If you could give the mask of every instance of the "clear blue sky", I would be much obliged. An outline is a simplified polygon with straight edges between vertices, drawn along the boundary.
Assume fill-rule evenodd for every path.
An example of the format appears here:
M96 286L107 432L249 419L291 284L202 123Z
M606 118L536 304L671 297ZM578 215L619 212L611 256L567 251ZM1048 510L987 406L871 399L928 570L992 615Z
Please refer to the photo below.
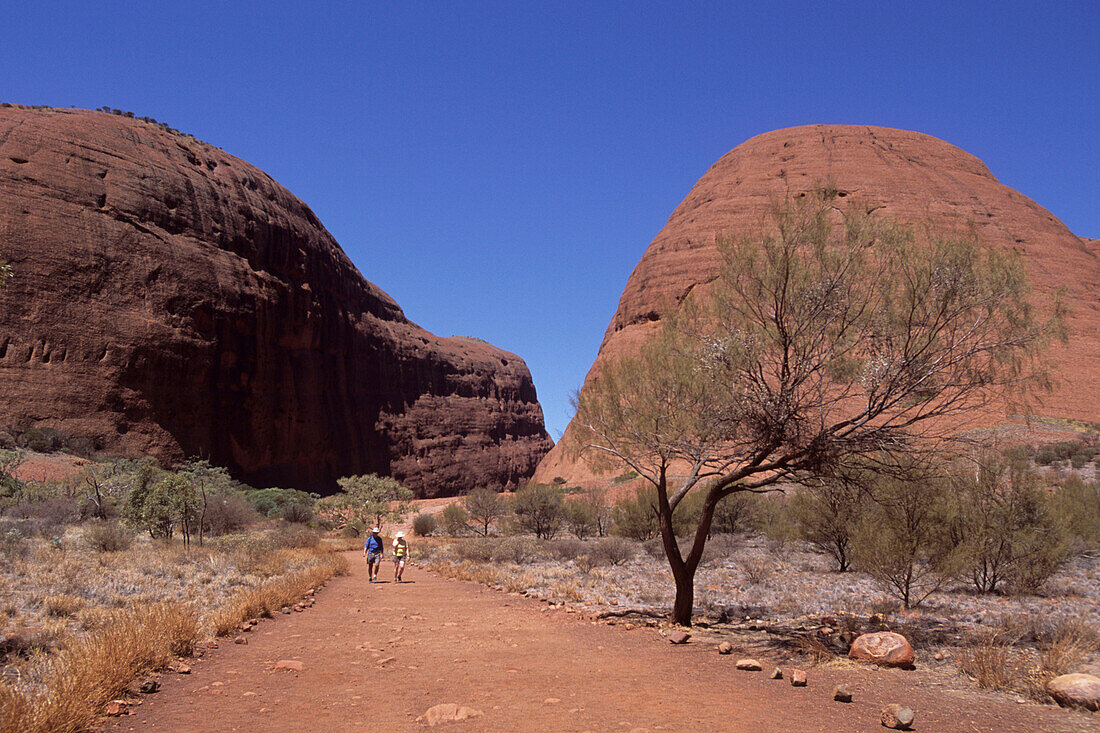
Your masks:
M157 118L260 166L310 205L364 274L396 298L411 319L439 335L475 335L523 356L532 370L551 434L557 439L571 416L568 399L589 368L629 273L673 209L715 159L754 134L809 123L864 123L911 129L938 136L982 158L1000 180L1043 204L1080 236L1100 236L1100 2L1080 2L655 3L641 2L313 2L274 0L259 2L16 2L8 0L0 56L0 101L92 108L108 105Z

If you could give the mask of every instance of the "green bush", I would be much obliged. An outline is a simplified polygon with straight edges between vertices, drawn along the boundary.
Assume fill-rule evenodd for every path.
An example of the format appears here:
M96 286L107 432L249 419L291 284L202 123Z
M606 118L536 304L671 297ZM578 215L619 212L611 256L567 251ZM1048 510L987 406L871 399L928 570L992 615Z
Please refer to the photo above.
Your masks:
M446 506L440 514L444 531L450 536L460 536L467 533L469 517L464 507L458 503L453 503Z
M950 538L962 570L979 592L995 592L1007 582L1019 590L1034 592L1059 568L1069 555L1068 535L1057 521L1039 475L1031 470L1027 462L990 453L979 458L977 469L969 464L961 466L953 475L947 505L948 515L941 520L951 534Z
M413 531L416 535L424 537L429 536L435 532L438 526L438 523L434 515L418 513L413 517L412 524Z
M630 540L622 537L607 537L597 540L591 550L591 556L599 562L615 566L622 565L630 561L637 555L638 545Z
M498 545L500 541L486 538L475 538L455 542L454 549L457 556L460 560L483 563L492 560L496 546Z
M17 439L18 445L23 448L41 453L52 453L60 450L65 446L66 436L60 431L51 427L36 427L23 432Z
M533 533L540 539L552 539L558 532L565 520L564 493L560 487L543 484L532 483L520 488L515 494L512 505L516 523L522 530Z
M572 499L564 502L565 523L574 536L582 540L592 536L598 532L597 510L592 504L581 499Z
M852 537L861 520L864 499L858 487L842 480L824 480L796 489L789 501L790 514L800 538L831 559L838 572L846 572L852 564Z
M313 520L314 516L311 506L303 503L295 502L289 502L284 505L281 512L281 518L289 523L304 524L308 524Z
M531 539L522 537L510 537L499 542L492 552L492 559L498 562L510 562L518 565L530 563L538 556L538 546Z
M1086 482L1076 475L1072 475L1054 488L1051 500L1051 510L1058 526L1066 532L1071 543L1071 548L1074 552L1081 553L1100 549L1100 482L1094 481Z

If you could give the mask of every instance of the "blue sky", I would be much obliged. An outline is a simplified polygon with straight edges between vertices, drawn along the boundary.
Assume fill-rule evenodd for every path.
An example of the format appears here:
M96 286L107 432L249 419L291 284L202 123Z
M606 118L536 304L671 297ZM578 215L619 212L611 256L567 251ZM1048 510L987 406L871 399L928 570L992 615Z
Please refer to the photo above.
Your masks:
M940 137L980 157L1000 180L1041 203L1080 235L1100 237L1100 2L649 3L645 2L234 2L40 2L6 2L4 39L0 49L0 101L92 108L108 105L157 118L260 166L311 206L365 275L395 297L410 318L439 335L475 335L521 355L531 368L552 436L557 438L571 416L568 397L583 381L630 272L668 216L712 162L745 139L772 129L810 123L863 123L912 129Z

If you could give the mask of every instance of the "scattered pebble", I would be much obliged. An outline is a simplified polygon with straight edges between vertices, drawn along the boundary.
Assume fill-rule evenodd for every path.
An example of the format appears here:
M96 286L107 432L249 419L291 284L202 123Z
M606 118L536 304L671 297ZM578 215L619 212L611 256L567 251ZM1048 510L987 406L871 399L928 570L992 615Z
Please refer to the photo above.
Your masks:
M834 701L848 703L852 702L853 694L846 685L841 684L834 687L833 696Z
M896 703L889 705L881 711L881 722L882 726L892 729L899 730L910 730L915 718L914 712L909 708Z

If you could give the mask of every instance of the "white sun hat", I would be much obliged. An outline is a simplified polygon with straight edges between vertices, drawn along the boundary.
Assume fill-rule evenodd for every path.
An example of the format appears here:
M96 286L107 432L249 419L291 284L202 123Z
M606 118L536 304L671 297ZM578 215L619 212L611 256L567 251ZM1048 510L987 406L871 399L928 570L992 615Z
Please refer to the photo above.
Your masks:
M377 527L373 527L371 530L372 533L377 533L381 530Z
M398 531L395 536L395 538L402 538L404 537L404 533L402 531Z

